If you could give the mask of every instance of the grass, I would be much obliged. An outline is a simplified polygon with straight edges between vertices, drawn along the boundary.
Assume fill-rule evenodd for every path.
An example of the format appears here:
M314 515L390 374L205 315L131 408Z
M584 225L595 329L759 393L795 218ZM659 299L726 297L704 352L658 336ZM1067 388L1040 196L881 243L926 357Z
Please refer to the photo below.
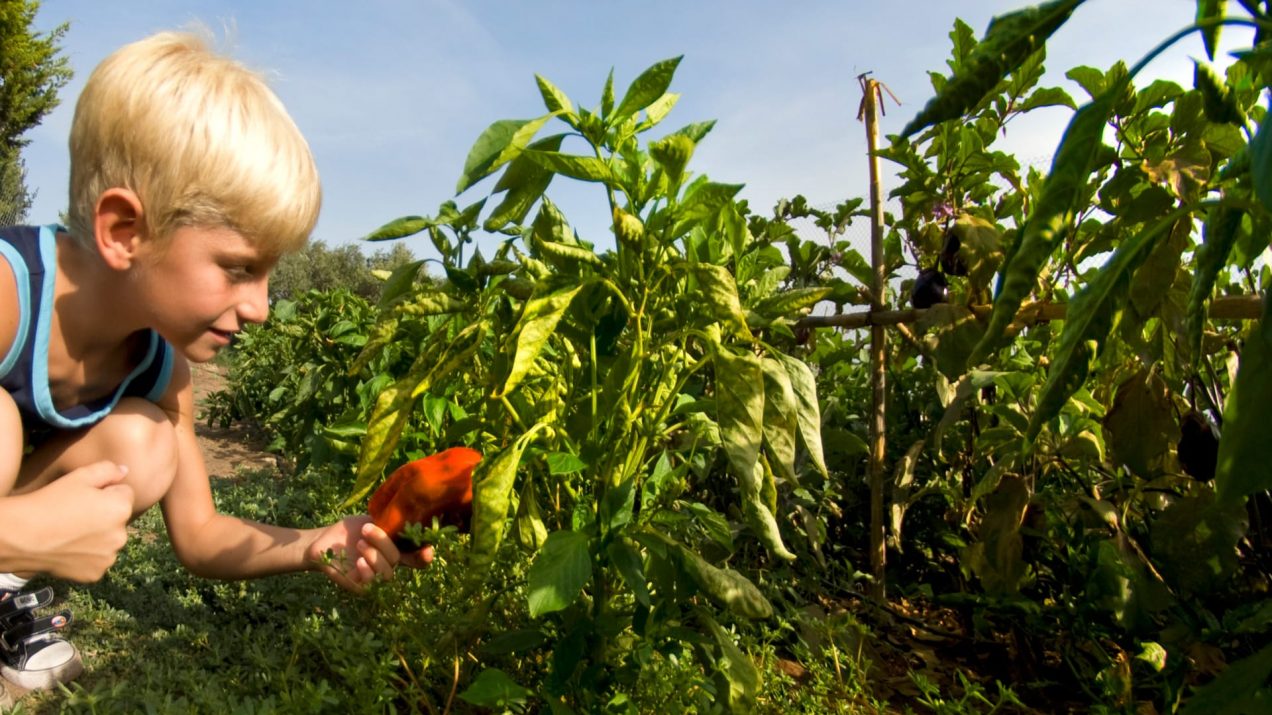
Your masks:
M540 684L551 664L541 651L500 652L488 646L500 639L473 638L471 634L510 633L533 625L525 611L525 596L513 587L488 600L489 609L474 608L475 600L462 596L461 545L442 543L435 566L423 571L400 571L397 580L361 597L348 595L314 572L239 582L210 581L192 576L173 557L157 508L140 517L118 562L105 579L92 585L52 584L75 620L68 635L85 657L86 672L66 689L26 696L13 713L461 713L478 711L461 698L464 689L485 668L499 668L530 690ZM743 638L743 646L763 673L758 713L826 713L901 712L871 687L881 671L861 643L873 637L851 614L805 622L796 616ZM339 481L313 470L284 480L264 470L213 483L220 510L283 525L310 526L332 521L340 498ZM680 654L655 654L630 688L630 700L618 699L610 712L711 712L711 685L688 647ZM919 711L984 712L992 708L952 701L927 690L914 703ZM524 561L512 548L500 571L506 583L515 583ZM518 711L537 712L534 699ZM483 641L476 649L455 644Z

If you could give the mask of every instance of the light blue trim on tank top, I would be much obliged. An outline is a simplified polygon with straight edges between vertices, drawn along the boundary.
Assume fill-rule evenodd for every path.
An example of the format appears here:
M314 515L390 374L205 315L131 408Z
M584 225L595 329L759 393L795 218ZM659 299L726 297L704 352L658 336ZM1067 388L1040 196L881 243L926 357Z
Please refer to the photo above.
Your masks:
M0 240L0 251L10 266L14 275L18 305L18 326L14 340L7 354L0 363L0 378L7 376L20 357L25 344L31 321L29 287L30 275L25 261L16 248L6 241Z
M129 374L119 386L109 402L102 409L79 418L67 418L56 410L50 393L48 375L49 335L56 269L56 243L55 226L40 226L40 258L45 271L42 288L41 314L36 321L35 348L32 356L33 368L33 381L31 387L38 414L47 424L64 429L73 429L96 423L114 408L123 395L127 386L151 364L160 346L160 336L152 331L146 356Z

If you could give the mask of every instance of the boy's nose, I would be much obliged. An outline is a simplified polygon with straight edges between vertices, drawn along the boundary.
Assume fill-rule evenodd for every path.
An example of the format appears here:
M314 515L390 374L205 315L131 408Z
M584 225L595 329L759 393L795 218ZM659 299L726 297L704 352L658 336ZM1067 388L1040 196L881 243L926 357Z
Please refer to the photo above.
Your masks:
M246 293L238 307L238 312L240 320L245 323L262 323L267 319L269 309L268 300L268 280L263 278L249 284L245 287Z

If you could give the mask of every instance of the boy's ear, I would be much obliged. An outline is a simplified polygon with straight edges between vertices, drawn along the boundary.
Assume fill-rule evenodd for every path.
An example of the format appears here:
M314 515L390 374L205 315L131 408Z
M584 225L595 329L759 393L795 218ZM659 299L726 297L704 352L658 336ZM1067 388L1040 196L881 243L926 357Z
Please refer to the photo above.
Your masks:
M99 253L108 266L116 270L125 270L131 267L143 239L142 219L143 209L140 201L135 192L122 188L109 188L99 196L94 213L94 243Z

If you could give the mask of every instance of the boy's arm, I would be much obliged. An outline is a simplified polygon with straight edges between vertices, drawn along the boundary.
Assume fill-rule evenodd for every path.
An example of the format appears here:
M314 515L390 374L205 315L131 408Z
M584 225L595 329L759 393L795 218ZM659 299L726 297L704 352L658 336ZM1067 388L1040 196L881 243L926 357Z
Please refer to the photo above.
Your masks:
M375 578L388 579L400 555L387 535L364 517L352 517L320 529L297 529L270 525L216 513L203 455L195 437L193 394L190 367L184 358L175 356L171 386L158 404L169 416L176 431L178 462L172 486L160 503L174 550L181 562L198 575L211 578L239 579L306 570L321 570L342 587L358 591ZM320 557L329 550L336 555L331 565L323 565Z

